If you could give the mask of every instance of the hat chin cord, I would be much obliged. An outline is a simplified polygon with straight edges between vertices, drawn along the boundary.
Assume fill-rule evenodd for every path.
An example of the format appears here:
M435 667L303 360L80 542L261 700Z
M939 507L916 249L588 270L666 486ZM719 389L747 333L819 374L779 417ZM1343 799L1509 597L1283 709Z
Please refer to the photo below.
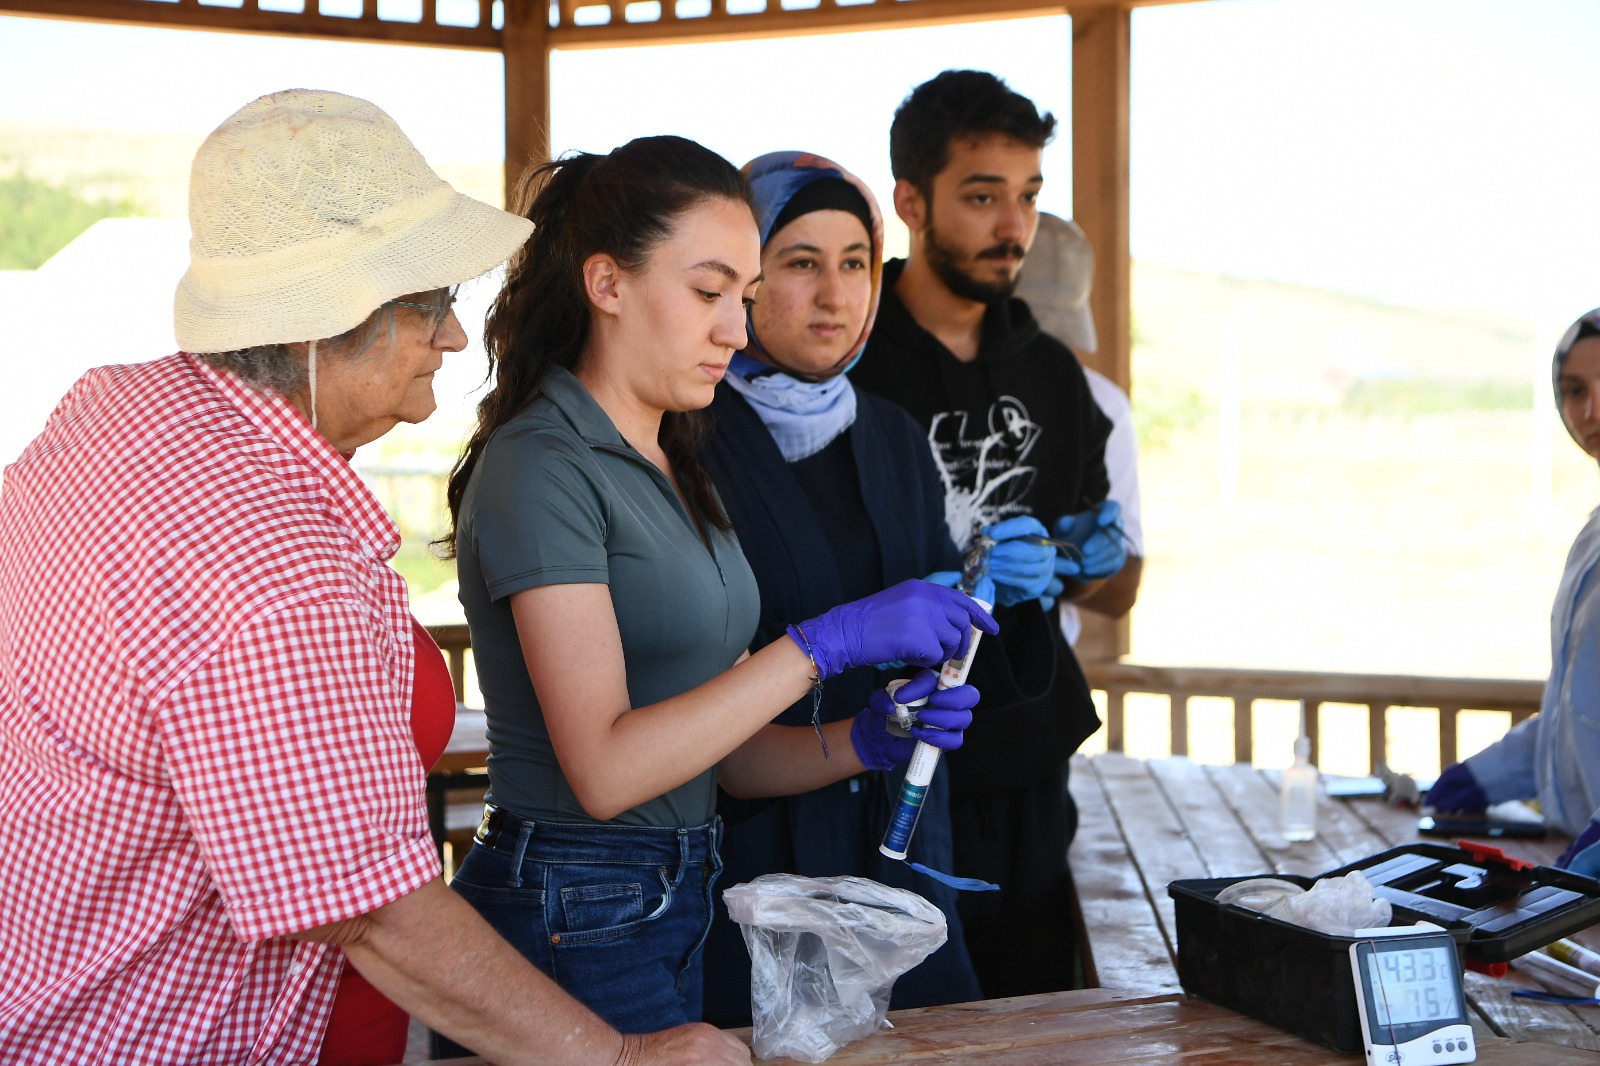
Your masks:
M311 340L308 347L308 381L311 424L314 430L318 430L318 419L316 397L318 340Z

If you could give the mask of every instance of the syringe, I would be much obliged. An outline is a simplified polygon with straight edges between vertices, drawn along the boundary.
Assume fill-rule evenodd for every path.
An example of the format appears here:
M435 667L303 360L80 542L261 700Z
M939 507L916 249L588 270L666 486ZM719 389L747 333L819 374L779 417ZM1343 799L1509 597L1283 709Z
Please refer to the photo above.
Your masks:
M904 860L927 793L941 754L941 748L918 740L908 765L898 800L883 841L879 851L891 859ZM958 588L971 596L987 573L990 553L997 542L980 534L964 559L962 575ZM973 627L966 653L962 658L948 660L942 665L936 688L942 690L965 684L978 646L981 631ZM905 705L906 709L898 718L903 725L915 720L914 709L926 703L924 698ZM972 596L986 610L992 610L992 604Z

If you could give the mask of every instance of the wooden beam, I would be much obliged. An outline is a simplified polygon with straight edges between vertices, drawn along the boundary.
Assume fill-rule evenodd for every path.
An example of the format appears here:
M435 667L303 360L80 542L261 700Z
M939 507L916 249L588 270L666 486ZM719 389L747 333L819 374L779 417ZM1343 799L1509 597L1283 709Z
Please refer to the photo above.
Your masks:
M578 48L764 38L860 30L875 30L1054 14L1070 10L1075 16L1205 0L878 0L843 7L834 0L821 0L817 9L783 10L780 0L767 0L767 10L730 16L725 0L713 0L708 16L677 18L676 0L660 0L661 12L657 19L631 23L625 20L626 0L559 0L559 26L554 30L550 47ZM421 23L391 22L375 18L373 0L363 0L363 18L321 16L315 0L305 0L308 12L261 11L258 0L245 0L241 8L216 7L189 0L161 4L143 0L0 0L0 14L174 28L480 49L496 49L500 40L488 17L492 0L479 0L483 15L477 28L433 25L426 14ZM613 13L609 23L596 26L573 26L573 13L581 6L607 6ZM504 0L508 8L523 0Z
M1131 262L1129 242L1129 157L1130 15L1127 7L1105 6L1074 5L1072 68L1073 215L1096 252L1091 305L1100 349L1084 360L1131 393Z
M301 13L264 11L254 2L239 8L204 6L195 2L157 3L147 0L0 0L0 14L219 32L232 32L365 42L493 50L500 48L500 36L486 19L476 27L443 26L424 21L415 23L380 20L372 14L374 4L366 3L364 17L352 18L321 15L316 0L306 0L307 10Z
M506 208L516 211L515 190L523 171L550 159L550 29L548 25L546 0L505 0L502 36L505 66L505 101L506 123L505 168Z
M709 15L695 18L663 18L652 21L628 23L615 18L607 24L580 27L565 20L551 31L551 47L571 49L688 43L797 36L852 31L868 31L1065 14L1069 5L1062 0L885 0L849 6L822 5L814 9L782 10L776 0L768 0L768 10L739 15L728 14L724 5L715 3ZM1089 0L1093 4L1118 2L1122 0ZM661 0L664 11L675 0Z

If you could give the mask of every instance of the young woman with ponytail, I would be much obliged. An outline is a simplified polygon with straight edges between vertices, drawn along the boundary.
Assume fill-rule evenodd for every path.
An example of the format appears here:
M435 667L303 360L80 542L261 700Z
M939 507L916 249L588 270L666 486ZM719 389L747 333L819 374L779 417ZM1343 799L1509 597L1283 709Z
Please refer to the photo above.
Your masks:
M761 249L747 185L727 161L689 140L651 136L602 155L574 155L534 171L524 199L535 232L512 262L485 331L495 385L480 405L478 426L450 482L451 535L488 718L490 793L483 825L452 885L535 964L626 1033L700 1018L701 960L719 859L715 788L750 797L800 792L909 758L912 742L885 729L894 705L880 690L856 718L815 726L772 726L772 718L828 678L855 666L897 660L930 667L965 649L971 626L995 633L994 620L959 592L916 580L801 620L764 648L749 650L759 610L755 582L697 452L699 421L734 352L746 346L745 306L759 288ZM977 693L966 686L935 695L917 738L956 747ZM902 690L907 701L934 689L927 671Z

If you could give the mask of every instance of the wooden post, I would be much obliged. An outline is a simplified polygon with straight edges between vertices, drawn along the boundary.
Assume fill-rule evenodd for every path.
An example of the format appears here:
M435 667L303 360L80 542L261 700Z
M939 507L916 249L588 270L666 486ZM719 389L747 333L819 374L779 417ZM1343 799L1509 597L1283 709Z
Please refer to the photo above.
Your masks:
M1188 756L1188 727L1189 693L1174 691L1169 696L1170 710L1169 714L1170 726L1170 751L1173 756Z
M1305 728L1310 744L1309 760L1314 765L1320 765L1320 712L1322 705L1321 701L1313 700L1305 700Z
M1130 11L1121 4L1072 10L1072 96L1073 214L1095 252L1095 266L1091 295L1091 309L1098 339L1098 351L1083 359L1131 394L1131 264L1129 238ZM1126 656L1131 648L1129 615L1113 623L1111 641L1114 656Z
M1389 704L1374 702L1367 704L1369 731L1369 767L1375 769L1380 763L1387 766L1387 730L1386 717Z
M1439 709L1440 757L1441 770L1459 761L1457 753L1459 716L1463 708L1457 706L1441 705Z
M504 62L506 138L505 151L506 208L515 210L514 195L518 180L526 168L548 161L550 154L550 56L547 0L505 0L502 39Z
M1233 700L1234 708L1234 758L1237 763L1253 764L1253 699L1247 696L1234 696Z
M1124 738L1125 709L1124 702L1125 690L1108 686L1106 690L1107 696L1107 705L1105 726L1107 731L1107 750L1119 752L1124 750L1125 736Z
M1100 349L1084 360L1131 393L1130 356L1131 344L1129 214L1129 161L1130 11L1123 5L1096 6L1072 11L1072 87L1073 215L1094 248L1096 263L1090 302Z

